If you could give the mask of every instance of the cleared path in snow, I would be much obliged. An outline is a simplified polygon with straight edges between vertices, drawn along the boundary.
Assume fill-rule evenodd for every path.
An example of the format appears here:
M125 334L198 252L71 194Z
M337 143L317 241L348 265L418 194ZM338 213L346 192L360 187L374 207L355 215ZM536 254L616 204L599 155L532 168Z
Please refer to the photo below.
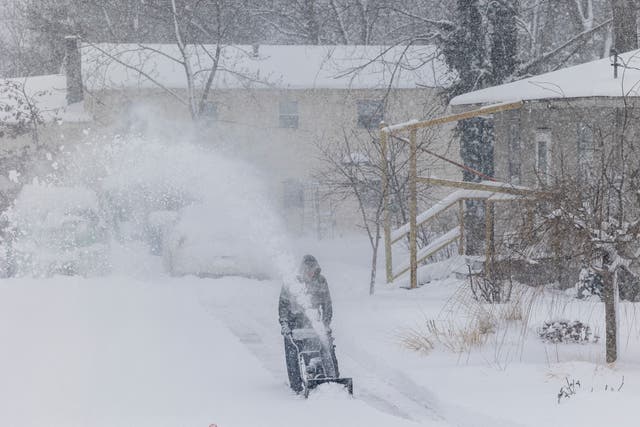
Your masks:
M219 281L212 281L201 288L203 304L210 313L221 320L261 362L263 366L277 378L284 388L288 389L287 376L284 363L283 346L277 323L277 306L279 287L271 282L260 282L239 278L232 278ZM358 361L353 359L352 355L345 351L343 343L337 341L337 353L342 375L354 377L355 397L380 410L395 416L416 421L439 424L442 420L429 405L428 401L421 402L419 397L406 396L394 384L394 378L385 378L380 366L366 366L360 356ZM235 282L228 288L228 280Z
M400 369L389 364L388 360L376 356L377 348L371 343L379 339L379 346L389 346L388 340L381 340L379 335L352 321L357 317L369 319L376 314L367 311L360 297L350 298L339 292L334 292L334 330L336 334L337 355L342 375L354 378L354 397L376 409L394 416L427 425L474 427L490 425L498 427L515 427L519 425L507 421L470 412L450 403L440 403L428 388L416 382ZM287 388L287 375L285 370L282 339L277 321L277 307L280 285L271 281L258 281L241 278L226 278L214 280L182 279L199 288L200 300L207 311L222 321L229 329L260 361L265 369L275 377L283 388Z
M354 394L356 398L376 409L398 417L428 425L475 427L490 425L500 427L514 427L515 424L469 412L450 404L441 405L427 388L417 383L400 370L375 355L376 351L374 345L366 348L360 342L369 343L376 333L339 322L351 323L348 317L339 314L348 311L356 317L360 314L366 316L370 314L358 307L359 298L343 300L344 296L338 292L334 294L335 315L340 318L333 326L336 333L337 354L342 375L354 378ZM277 318L277 306L280 284L270 281L258 281L241 278L226 278L218 280L205 280L191 279L193 284L199 287L200 298L207 311L222 321L261 362L265 369L277 378L284 389L288 386L281 339ZM385 341L379 345L390 345Z
M416 424L377 411L356 399L345 398L341 390L325 387L307 401L291 395L280 379L272 375L246 348L258 339L250 336L243 344L213 316L206 313L193 288L184 279L164 283L147 283L125 278L84 279L80 278L55 278L46 280L21 279L3 280L0 285L0 425L16 427L29 426L155 426L208 426L215 422L219 427L240 426L352 426L356 425L403 427Z

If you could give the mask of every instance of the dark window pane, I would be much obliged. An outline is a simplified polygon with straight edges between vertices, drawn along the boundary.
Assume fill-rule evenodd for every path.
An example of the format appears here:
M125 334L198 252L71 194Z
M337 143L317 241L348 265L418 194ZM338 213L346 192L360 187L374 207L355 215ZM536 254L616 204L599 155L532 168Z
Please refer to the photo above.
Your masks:
M367 129L374 129L378 127L383 120L383 105L382 101L376 100L361 100L357 102L358 126Z
M548 173L548 161L547 142L540 140L537 144L538 148L537 159L537 168L539 173L545 175Z
M577 161L578 175L580 179L587 179L589 176L591 167L592 167L594 156L594 135L591 127L583 123L578 123L577 130Z
M218 111L217 104L214 102L209 101L205 101L202 111L201 116L208 119L213 120L217 120L218 118Z
M298 120L299 120L298 116L281 115L279 118L279 126L282 128L298 128Z
M508 158L509 180L512 184L520 184L521 176L521 162L520 139L519 128L517 124L513 124L509 127L508 144Z
M304 189L303 185L300 181L292 179L288 179L283 182L283 203L285 208L300 208L304 207Z
M298 101L281 101L279 104L279 126L282 128L298 128L299 123L298 108Z

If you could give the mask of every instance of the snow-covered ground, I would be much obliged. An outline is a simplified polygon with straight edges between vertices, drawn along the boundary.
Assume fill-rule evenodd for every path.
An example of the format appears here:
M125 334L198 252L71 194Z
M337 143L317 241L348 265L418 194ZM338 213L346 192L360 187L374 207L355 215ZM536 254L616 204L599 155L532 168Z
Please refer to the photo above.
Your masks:
M603 343L578 345L543 345L534 338L537 319L550 311L549 304L533 316L524 341L500 328L489 336L483 346L458 354L436 342L432 351L423 353L405 349L399 341L408 328L417 328L428 318L443 319L443 307L448 307L462 282L451 278L436 280L415 291L381 286L376 296L368 297L366 240L357 238L320 242L296 241L296 256L310 251L318 256L333 293L335 318L333 324L342 374L354 377L355 391L353 399L338 387L324 386L306 400L292 394L287 387L277 316L278 281L231 277L215 279L172 278L159 274L137 279L123 276L96 278L63 277L6 279L0 283L0 424L15 426L207 426L214 423L220 426L357 426L457 425L462 426L593 426L599 425L636 426L635 404L640 396L640 368L637 361L638 333L629 332L623 340L622 359L613 370L602 363ZM575 395L558 403L557 394L566 381L581 381ZM581 302L594 316L585 320L597 327L599 304ZM555 295L565 299L564 308L574 303L567 297Z
M53 174L31 184L32 195L49 194L57 197L25 197L4 215L15 250L22 248L25 262L14 266L14 277L0 282L0 426L275 426L507 426L637 426L635 402L640 398L640 329L635 304L620 304L620 361L612 368L603 363L603 340L581 344L543 344L536 333L545 320L579 320L590 326L594 336L603 336L603 306L597 301L580 301L553 288L535 289L515 285L511 304L481 305L471 298L468 284L451 274L465 263L457 257L419 271L425 285L415 291L383 284L383 265L379 266L377 293L369 296L369 246L363 235L330 240L288 239L262 183L260 172L197 145L117 138L111 142L88 143L60 154ZM354 379L354 397L337 386L323 385L306 400L289 391L276 307L283 279L290 284L298 262L306 252L316 255L328 280L334 301L334 331L341 374ZM229 239L220 239L220 227L237 242L252 250L251 258L268 264L270 280L235 277L199 278L194 275L171 277L167 268L166 249L175 240L185 258L211 265L211 247L224 249ZM105 268L85 270L80 265L62 269L86 273L86 277L52 276L47 259L64 260L94 241L108 248L98 256ZM176 239L166 239L164 227L170 228L176 217L188 222ZM35 271L30 264L42 250L48 249L44 267ZM97 199L97 203L79 203L86 190ZM69 234L64 231L80 225L86 233Z
M45 280L6 280L0 286L0 339L3 347L0 353L0 425L16 426L208 426L214 423L220 426L326 426L380 425L389 426L408 426L414 424L376 410L359 399L350 399L342 390L324 386L307 401L290 393L282 376L269 371L241 340L230 332L215 305L205 303L205 288L210 287L226 295L235 291L237 279L146 282L122 277L87 279L57 277ZM270 326L277 332L262 338L267 348L274 348L278 343L267 343L270 337L278 338L275 318ZM254 282L249 284L260 293L264 284ZM247 309L236 306L238 316Z

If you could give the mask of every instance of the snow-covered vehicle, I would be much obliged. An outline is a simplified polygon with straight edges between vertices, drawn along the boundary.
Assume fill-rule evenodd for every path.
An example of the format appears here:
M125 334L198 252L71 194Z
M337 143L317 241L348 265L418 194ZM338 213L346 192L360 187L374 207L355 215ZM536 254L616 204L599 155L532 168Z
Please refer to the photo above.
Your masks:
M98 198L94 192L86 188L72 187L60 187L36 184L24 185L6 216L11 235L11 261L13 273L20 275L49 276L54 274L79 275L93 275L105 273L108 269L108 239L106 230L99 214Z
M271 277L271 272L269 262L262 249L244 232L237 227L232 225L233 220L223 221L212 217L211 211L198 204L194 204L180 210L179 217L169 231L165 234L163 244L163 262L168 272L174 276L193 275L202 277L242 276L261 279Z

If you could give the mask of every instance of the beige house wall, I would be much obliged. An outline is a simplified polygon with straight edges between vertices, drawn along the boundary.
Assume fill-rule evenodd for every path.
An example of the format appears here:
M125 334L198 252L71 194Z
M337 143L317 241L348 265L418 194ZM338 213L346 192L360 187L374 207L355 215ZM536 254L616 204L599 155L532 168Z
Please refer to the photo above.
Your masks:
M319 147L343 143L345 137L367 143L378 136L377 129L365 129L358 126L358 100L387 100L384 116L385 122L391 124L443 114L445 108L436 90L427 88L392 90L353 90L323 89L293 90L259 89L251 90L213 90L208 100L217 106L217 118L200 122L201 131L196 137L200 143L220 148L225 152L243 159L262 172L276 206L280 207L289 227L294 233L324 236L340 234L354 230L360 222L359 213L353 200L339 203L326 194L326 189L318 184L318 175L326 165L322 160ZM164 137L178 138L193 137L184 134L185 124L191 120L186 106L162 91L112 91L92 94L86 101L87 107L96 119L96 125L123 129L132 124L132 117L137 117L142 131L161 130ZM452 137L452 126L448 126L429 133L429 149L458 162L459 150ZM449 164L423 155L420 160L428 175L456 179L460 177L459 169ZM298 105L298 128L280 128L279 104L283 101L296 101ZM304 203L300 206L287 206L283 199L285 182L298 183L303 190ZM442 195L443 189L422 189L426 200L435 200Z

